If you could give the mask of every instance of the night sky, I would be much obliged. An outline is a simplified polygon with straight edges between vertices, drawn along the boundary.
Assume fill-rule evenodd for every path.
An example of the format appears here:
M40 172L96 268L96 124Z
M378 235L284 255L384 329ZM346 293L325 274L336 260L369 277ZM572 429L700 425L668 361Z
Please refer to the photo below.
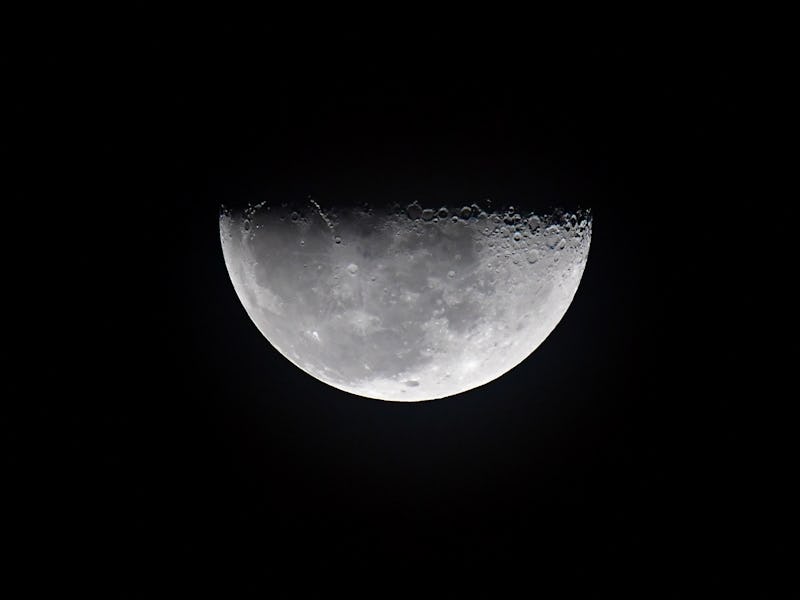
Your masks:
M789 234L790 211L754 194L748 72L755 66L743 46L716 41L692 45L635 41L552 45L499 28L492 36L421 31L397 38L376 27L367 33L283 35L279 26L221 20L210 27L155 24L122 41L109 29L96 44L83 39L55 47L23 45L9 61L23 78L10 113L23 134L8 144L23 184L14 192L17 209L37 205L39 240L29 238L13 271L23 289L36 283L38 292L18 299L37 317L18 353L38 365L14 396L32 417L30 430L5 416L7 470L15 485L16 559L33 570L29 585L97 586L105 597L146 597L220 590L220 594L328 597L338 590L369 596L460 597L485 590L483 597L550 596L708 597L749 586L765 598L771 571L755 567L754 554L780 556L786 542L773 531L774 466L765 447L765 405L776 393L764 367L788 300L776 286L784 267L771 259ZM219 203L262 200L267 190L322 199L351 195L375 203L424 199L469 203L488 197L513 204L515 196L593 208L594 228L587 269L572 305L554 332L523 364L486 386L443 400L406 405L347 395L304 374L275 351L250 322L228 279L218 238ZM777 298L766 316L757 305L763 295Z

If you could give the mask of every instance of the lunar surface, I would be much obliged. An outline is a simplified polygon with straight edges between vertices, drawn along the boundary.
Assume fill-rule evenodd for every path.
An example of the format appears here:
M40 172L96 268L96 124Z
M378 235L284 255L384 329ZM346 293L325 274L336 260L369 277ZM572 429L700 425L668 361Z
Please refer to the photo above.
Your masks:
M589 211L535 213L510 206L494 209L488 203L452 207L424 206L415 202L387 210L366 207L326 209L312 199L297 204L263 203L238 210L223 207L219 220L223 255L233 286L249 317L272 345L293 364L319 380L341 390L370 398L394 401L421 401L451 396L491 382L522 362L545 340L565 314L579 286L588 255L592 225Z

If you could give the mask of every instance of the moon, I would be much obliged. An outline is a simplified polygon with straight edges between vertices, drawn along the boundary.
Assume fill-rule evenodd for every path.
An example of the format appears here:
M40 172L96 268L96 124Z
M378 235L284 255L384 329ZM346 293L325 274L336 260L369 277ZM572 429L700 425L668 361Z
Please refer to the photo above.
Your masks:
M297 204L264 202L237 211L223 207L220 216L220 237L225 263L234 289L251 320L275 349L300 369L330 386L359 396L390 401L425 401L455 395L494 381L527 358L555 328L574 299L586 264L591 238L592 220L589 210L534 212L508 206L492 210L491 205L423 206L416 202L383 210L366 206L325 209L312 199Z

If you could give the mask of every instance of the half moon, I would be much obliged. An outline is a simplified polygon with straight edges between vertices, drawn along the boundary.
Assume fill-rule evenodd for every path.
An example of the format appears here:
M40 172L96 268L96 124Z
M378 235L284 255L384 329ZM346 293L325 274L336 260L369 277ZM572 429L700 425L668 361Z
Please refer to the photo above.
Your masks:
M223 209L219 223L224 258L233 286L249 317L276 350L302 370L328 385L360 396L391 401L420 401L447 397L487 384L522 362L547 338L567 311L578 288L586 264L591 238L591 218L588 211L539 213L518 211L511 207L493 211L475 205L456 207L423 207L416 203L386 212L362 207L324 211L312 200L297 206L260 204L240 211Z

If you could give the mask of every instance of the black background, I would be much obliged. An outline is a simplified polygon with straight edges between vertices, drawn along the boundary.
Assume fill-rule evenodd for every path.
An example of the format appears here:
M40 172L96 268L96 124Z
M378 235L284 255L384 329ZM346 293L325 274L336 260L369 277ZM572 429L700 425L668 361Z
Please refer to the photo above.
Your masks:
M327 596L340 589L380 597L406 591L419 596L561 592L586 596L702 597L745 588L766 596L773 574L757 559L781 555L786 544L772 519L776 491L764 424L774 381L762 371L775 331L781 327L780 266L772 260L789 235L789 208L767 205L753 187L758 122L751 114L753 60L746 43L655 41L531 42L535 32L502 28L480 34L382 28L283 33L280 25L221 19L212 25L152 22L123 38L111 27L97 39L76 38L52 45L22 43L5 60L22 76L9 113L19 135L7 144L18 179L13 220L34 220L36 235L16 247L14 270L30 320L19 352L32 366L18 404L33 410L30 431L4 417L19 532L16 556L34 571L27 583L99 586L107 597L217 591ZM350 193L372 200L534 198L593 207L594 231L587 269L573 304L555 331L527 361L497 381L456 397L419 404L388 403L351 396L312 379L282 358L250 323L230 284L219 247L218 203L261 199L270 186L322 199ZM756 306L762 296L779 298L766 315Z

